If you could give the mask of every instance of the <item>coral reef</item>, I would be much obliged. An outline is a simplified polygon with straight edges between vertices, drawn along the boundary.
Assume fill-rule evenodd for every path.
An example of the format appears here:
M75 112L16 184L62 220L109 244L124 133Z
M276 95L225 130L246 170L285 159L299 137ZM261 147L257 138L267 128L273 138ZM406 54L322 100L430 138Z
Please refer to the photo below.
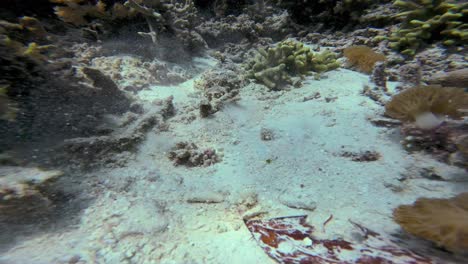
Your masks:
M184 142L178 142L168 154L168 158L173 161L176 166L180 165L184 165L189 167L204 166L209 166L220 161L220 158L214 149L209 148L202 151L194 143Z
M388 64L393 65L387 69L390 78L401 81L405 88L407 87L420 85L424 83L429 84L439 84L450 87L459 87L459 85L446 85L441 83L440 80L433 81L433 78L441 76L445 76L447 72L459 71L468 67L468 62L465 55L467 52L467 48L465 47L448 48L441 44L435 44L420 51L412 58L406 58L406 60L402 60L401 55L393 51L389 51ZM453 76L456 78L461 78L461 76L459 77Z
M420 128L432 128L440 124L441 120L436 115L446 115L454 119L461 118L467 114L465 110L468 109L468 95L462 88L451 88L434 85L432 86L421 86L410 88L394 96L385 106L385 114L390 117L404 121L415 121Z
M467 13L468 3L454 1L438 0L433 1L417 0L398 0L393 3L403 10L396 16L402 18L402 25L396 30L392 34L389 38L390 42L390 47L401 51L401 53L412 56L425 44L440 40L446 45L463 44L467 44L468 38Z
M262 83L272 90L280 90L286 85L298 85L298 81L294 82L291 77L298 76L303 77L311 72L319 73L329 71L338 68L340 65L336 60L335 54L327 50L320 53L314 53L302 43L289 40L279 42L276 46L265 49L261 48L254 60L250 61L247 65L248 77L253 78Z
M417 86L419 86L422 84L422 80L421 63L418 62L414 63L407 63L398 68L398 77L401 84L402 89L405 89Z
M343 52L344 56L348 59L350 66L355 66L361 71L365 73L371 73L373 69L376 62L380 62L385 61L385 56L382 54L374 52L372 49L366 46L353 46L346 48Z
M132 17L137 13L133 10L119 3L114 3L113 7L107 8L105 2L100 0L96 2L91 2L84 0L50 0L50 2L58 4L54 9L56 14L59 18L65 22L72 24L76 26L81 26L86 25L90 23L89 19L94 19L111 20Z
M197 11L192 0L187 0L182 3L178 3L172 0L153 1L151 0L127 0L124 5L135 10L144 16L148 25L149 32L139 32L140 35L150 37L154 44L160 43L160 34L165 31L172 32L185 48L192 52L197 52L206 48L206 43L202 37L194 30L198 23Z
M204 110L202 111L209 110L209 114L212 114L220 110L224 104L237 101L240 99L239 92L240 88L244 85L244 80L239 72L240 70L236 65L224 65L219 69L206 71L199 80L195 83L195 87L202 90L205 98L200 105Z
M352 27L359 23L361 16L365 14L367 9L373 5L377 5L388 1L355 0L331 0L327 1L319 0L321 1L313 0L296 1L286 0L279 0L274 1L277 5L288 10L296 22L300 24L308 24L317 25L322 28L335 28L339 29Z
M374 68L370 77L370 79L375 85L377 87L384 92L388 93L387 85L386 83L388 78L386 70L386 66L385 62L377 62L374 64Z
M61 171L53 170L48 171L37 168L29 167L1 166L0 169L0 223L24 221L28 219L35 219L45 214L53 208L53 203L51 200L53 193L50 187L51 184L64 174Z
M146 88L152 85L171 85L180 83L188 79L191 75L187 70L175 65L168 63L164 63L156 59L149 61L144 61L142 58L129 56L100 56L92 59L90 63L92 66L102 71L114 81L119 87L121 89L128 91L136 92Z
M228 44L229 43L237 43L246 42L255 43L259 38L266 37L279 41L292 32L297 31L292 23L290 18L287 12L276 12L260 18L253 17L248 14L241 14L237 16L232 16L222 17L216 20L203 21L196 29L204 38L210 47L216 47Z
M442 247L452 252L468 252L468 193L463 193L449 199L422 198L418 199L413 205L402 205L395 209L393 215L396 222L401 225L404 230L414 235L434 242L437 246Z
M462 121L452 121L446 122L432 129L422 129L413 124L408 123L401 125L400 132L403 137L401 141L402 146L409 152L422 151L433 156L440 161L450 163L458 166L463 167L463 162L467 162L466 155L466 147L463 149L464 136L468 128L468 125Z

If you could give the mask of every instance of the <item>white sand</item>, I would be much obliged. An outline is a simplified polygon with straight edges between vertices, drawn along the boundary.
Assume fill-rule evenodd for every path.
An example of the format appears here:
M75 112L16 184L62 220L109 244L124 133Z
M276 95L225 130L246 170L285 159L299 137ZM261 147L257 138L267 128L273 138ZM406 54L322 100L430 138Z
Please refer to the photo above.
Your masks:
M368 81L368 76L348 70L341 69L325 74L328 78L318 81L309 79L302 88L281 92L268 92L262 85L252 84L241 90L242 100L225 108L210 118L196 120L189 124L170 122L170 130L158 134L150 133L140 150L137 159L124 168L102 170L82 177L97 177L109 186L83 213L80 224L59 233L41 234L19 244L0 258L0 263L74 263L67 261L80 259L84 263L259 263L263 264L274 263L261 249L251 237L242 220L244 213L266 212L264 218L304 214L309 214L309 222L317 226L317 236L331 238L341 237L351 240L354 229L348 219L384 234L396 233L400 228L391 219L392 209L402 203L410 203L419 197L450 197L468 187L465 183L416 179L401 183L397 179L421 167L433 166L442 175L450 179L462 175L462 171L434 161L430 157L411 156L400 147L395 129L378 128L372 125L366 118L380 116L383 108L359 93ZM212 147L224 154L223 161L212 166L203 168L174 167L165 155L175 142L185 140L193 142L203 148ZM176 108L180 111L184 105L198 96L192 80L176 87L154 88L139 95L146 100L174 95ZM367 151L378 151L382 156L377 162L356 162L338 155L341 151ZM280 201L288 200L316 204L314 212L284 206ZM260 136L261 127L274 130L275 140L262 142ZM212 199L219 203L187 203L194 198ZM303 102L303 98L320 91L321 98ZM334 217L323 232L321 225L332 213ZM389 184L402 187L403 192L395 192L388 188ZM327 103L325 97L338 97L335 101ZM256 204L249 210L247 203Z

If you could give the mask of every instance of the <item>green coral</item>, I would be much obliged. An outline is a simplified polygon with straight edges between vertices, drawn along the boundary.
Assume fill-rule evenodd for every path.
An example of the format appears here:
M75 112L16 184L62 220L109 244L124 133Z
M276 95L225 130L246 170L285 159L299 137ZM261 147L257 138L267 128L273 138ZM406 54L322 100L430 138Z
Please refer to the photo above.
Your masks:
M258 55L247 65L248 73L248 77L253 78L262 83L272 90L278 90L285 85L293 84L292 77L298 76L302 78L312 72L319 73L332 70L337 68L341 65L336 61L336 55L328 50L321 53L314 53L307 47L303 43L289 40L279 42L276 46L265 49L262 48L258 50Z
M458 3L455 1L431 0L396 0L394 5L404 10L396 16L403 19L401 27L392 33L389 39L391 48L399 50L404 54L412 56L423 44L438 40L442 40L445 45L463 44L464 45L468 43L468 26L467 22L468 18L468 3Z

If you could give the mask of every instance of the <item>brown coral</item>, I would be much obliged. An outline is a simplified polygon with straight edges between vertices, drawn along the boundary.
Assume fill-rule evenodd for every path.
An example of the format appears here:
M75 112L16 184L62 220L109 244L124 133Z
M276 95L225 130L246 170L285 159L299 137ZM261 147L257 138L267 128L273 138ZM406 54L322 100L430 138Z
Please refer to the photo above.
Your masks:
M361 71L365 73L371 73L373 69L375 63L381 61L385 61L385 56L382 54L374 52L372 49L366 46L352 46L344 49L344 55L348 60L351 66L355 66Z
M446 249L452 252L463 252L468 251L468 191L450 199L442 199L420 198L412 205L402 205L395 209L393 213L394 219L397 223L401 225L404 230L416 236L429 240Z
M435 85L429 86L419 86L405 90L402 92L394 96L385 106L385 114L390 117L404 121L417 121L422 117L427 118L427 114L438 115L447 115L452 118L457 119L466 115L466 109L468 109L468 93L464 92L465 89L449 87L451 88Z

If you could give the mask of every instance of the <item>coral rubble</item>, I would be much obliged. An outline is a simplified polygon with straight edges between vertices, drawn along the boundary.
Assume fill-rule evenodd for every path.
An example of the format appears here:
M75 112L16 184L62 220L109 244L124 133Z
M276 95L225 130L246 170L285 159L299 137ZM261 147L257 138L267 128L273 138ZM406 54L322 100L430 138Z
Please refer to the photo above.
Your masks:
M203 91L203 93L205 100L200 105L203 109L204 113L208 113L207 111L209 107L209 114L212 114L220 110L225 103L240 101L239 91L244 84L244 80L239 73L241 71L235 66L222 66L222 68L217 70L210 70L203 73L201 79L197 81L195 86Z
M208 148L204 150L200 150L197 145L193 143L185 142L178 142L168 154L168 158L174 162L174 165L184 165L189 167L204 166L209 166L220 161L220 158L214 149Z

